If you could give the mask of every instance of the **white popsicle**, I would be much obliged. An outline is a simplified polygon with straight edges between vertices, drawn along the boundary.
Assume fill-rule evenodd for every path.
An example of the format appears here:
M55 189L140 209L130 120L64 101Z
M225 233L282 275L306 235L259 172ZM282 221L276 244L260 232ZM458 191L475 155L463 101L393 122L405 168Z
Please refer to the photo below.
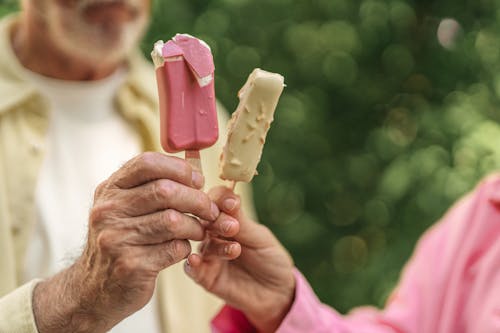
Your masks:
M247 81L238 94L240 100L239 104L228 125L228 135L226 144L223 149L220 164L220 177L225 180L250 182L256 173L256 169L261 157L263 148L270 125L273 120L275 110L280 96L284 88L284 79L282 75L265 71L260 69L254 69Z

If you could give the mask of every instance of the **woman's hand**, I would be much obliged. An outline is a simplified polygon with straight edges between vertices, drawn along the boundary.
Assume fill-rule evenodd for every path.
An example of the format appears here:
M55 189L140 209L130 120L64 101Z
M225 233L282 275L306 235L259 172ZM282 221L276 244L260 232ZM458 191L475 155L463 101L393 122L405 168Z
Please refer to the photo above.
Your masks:
M268 228L247 218L240 207L240 198L229 189L224 187L216 187L209 192L209 196L218 206L221 213L215 222L207 226L209 236L201 245L199 254L191 254L186 262L185 269L188 275L210 292L222 298L230 305L244 312L252 324L261 332L273 332L277 329L293 303L295 284L293 272L293 261L287 252Z

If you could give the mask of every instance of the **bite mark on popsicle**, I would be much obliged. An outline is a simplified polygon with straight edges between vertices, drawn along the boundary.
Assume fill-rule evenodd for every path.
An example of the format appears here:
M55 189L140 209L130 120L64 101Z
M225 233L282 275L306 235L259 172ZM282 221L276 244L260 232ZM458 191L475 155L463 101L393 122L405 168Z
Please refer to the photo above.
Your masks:
M199 158L199 150L212 146L218 140L218 129L214 83L214 75L215 67L209 46L204 42L192 36L185 34L178 34L165 43L161 41L156 42L151 55L156 68L156 73L160 103L160 115L161 143L164 150L170 153L185 151L188 160L193 161ZM199 164L194 161L195 168Z

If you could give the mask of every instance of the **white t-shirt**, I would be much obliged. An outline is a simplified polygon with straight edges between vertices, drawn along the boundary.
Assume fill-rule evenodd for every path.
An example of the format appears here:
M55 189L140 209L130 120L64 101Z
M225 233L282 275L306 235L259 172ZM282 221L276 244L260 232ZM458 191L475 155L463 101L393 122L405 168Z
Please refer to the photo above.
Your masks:
M26 70L26 77L49 101L51 110L47 142L46 156L41 168L35 194L37 214L37 223L28 248L24 268L24 281L48 277L69 266L81 253L86 241L89 211L92 205L95 188L128 160L141 152L140 138L117 112L114 103L115 93L126 77L126 71L122 69L102 80L89 82L79 82L55 80ZM159 321L157 298L153 297L151 302L111 330L114 333L133 333L140 332L157 333L161 332Z

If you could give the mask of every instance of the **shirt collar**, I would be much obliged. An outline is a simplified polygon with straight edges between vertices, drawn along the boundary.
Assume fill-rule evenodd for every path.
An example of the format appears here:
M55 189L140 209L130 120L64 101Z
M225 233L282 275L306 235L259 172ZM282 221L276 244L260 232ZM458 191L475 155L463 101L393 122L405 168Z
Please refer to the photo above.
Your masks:
M15 105L18 104L36 92L34 88L28 82L23 79L23 68L21 64L14 53L10 40L10 31L16 21L16 15L12 15L5 18L0 21L0 106L0 114L10 109Z

